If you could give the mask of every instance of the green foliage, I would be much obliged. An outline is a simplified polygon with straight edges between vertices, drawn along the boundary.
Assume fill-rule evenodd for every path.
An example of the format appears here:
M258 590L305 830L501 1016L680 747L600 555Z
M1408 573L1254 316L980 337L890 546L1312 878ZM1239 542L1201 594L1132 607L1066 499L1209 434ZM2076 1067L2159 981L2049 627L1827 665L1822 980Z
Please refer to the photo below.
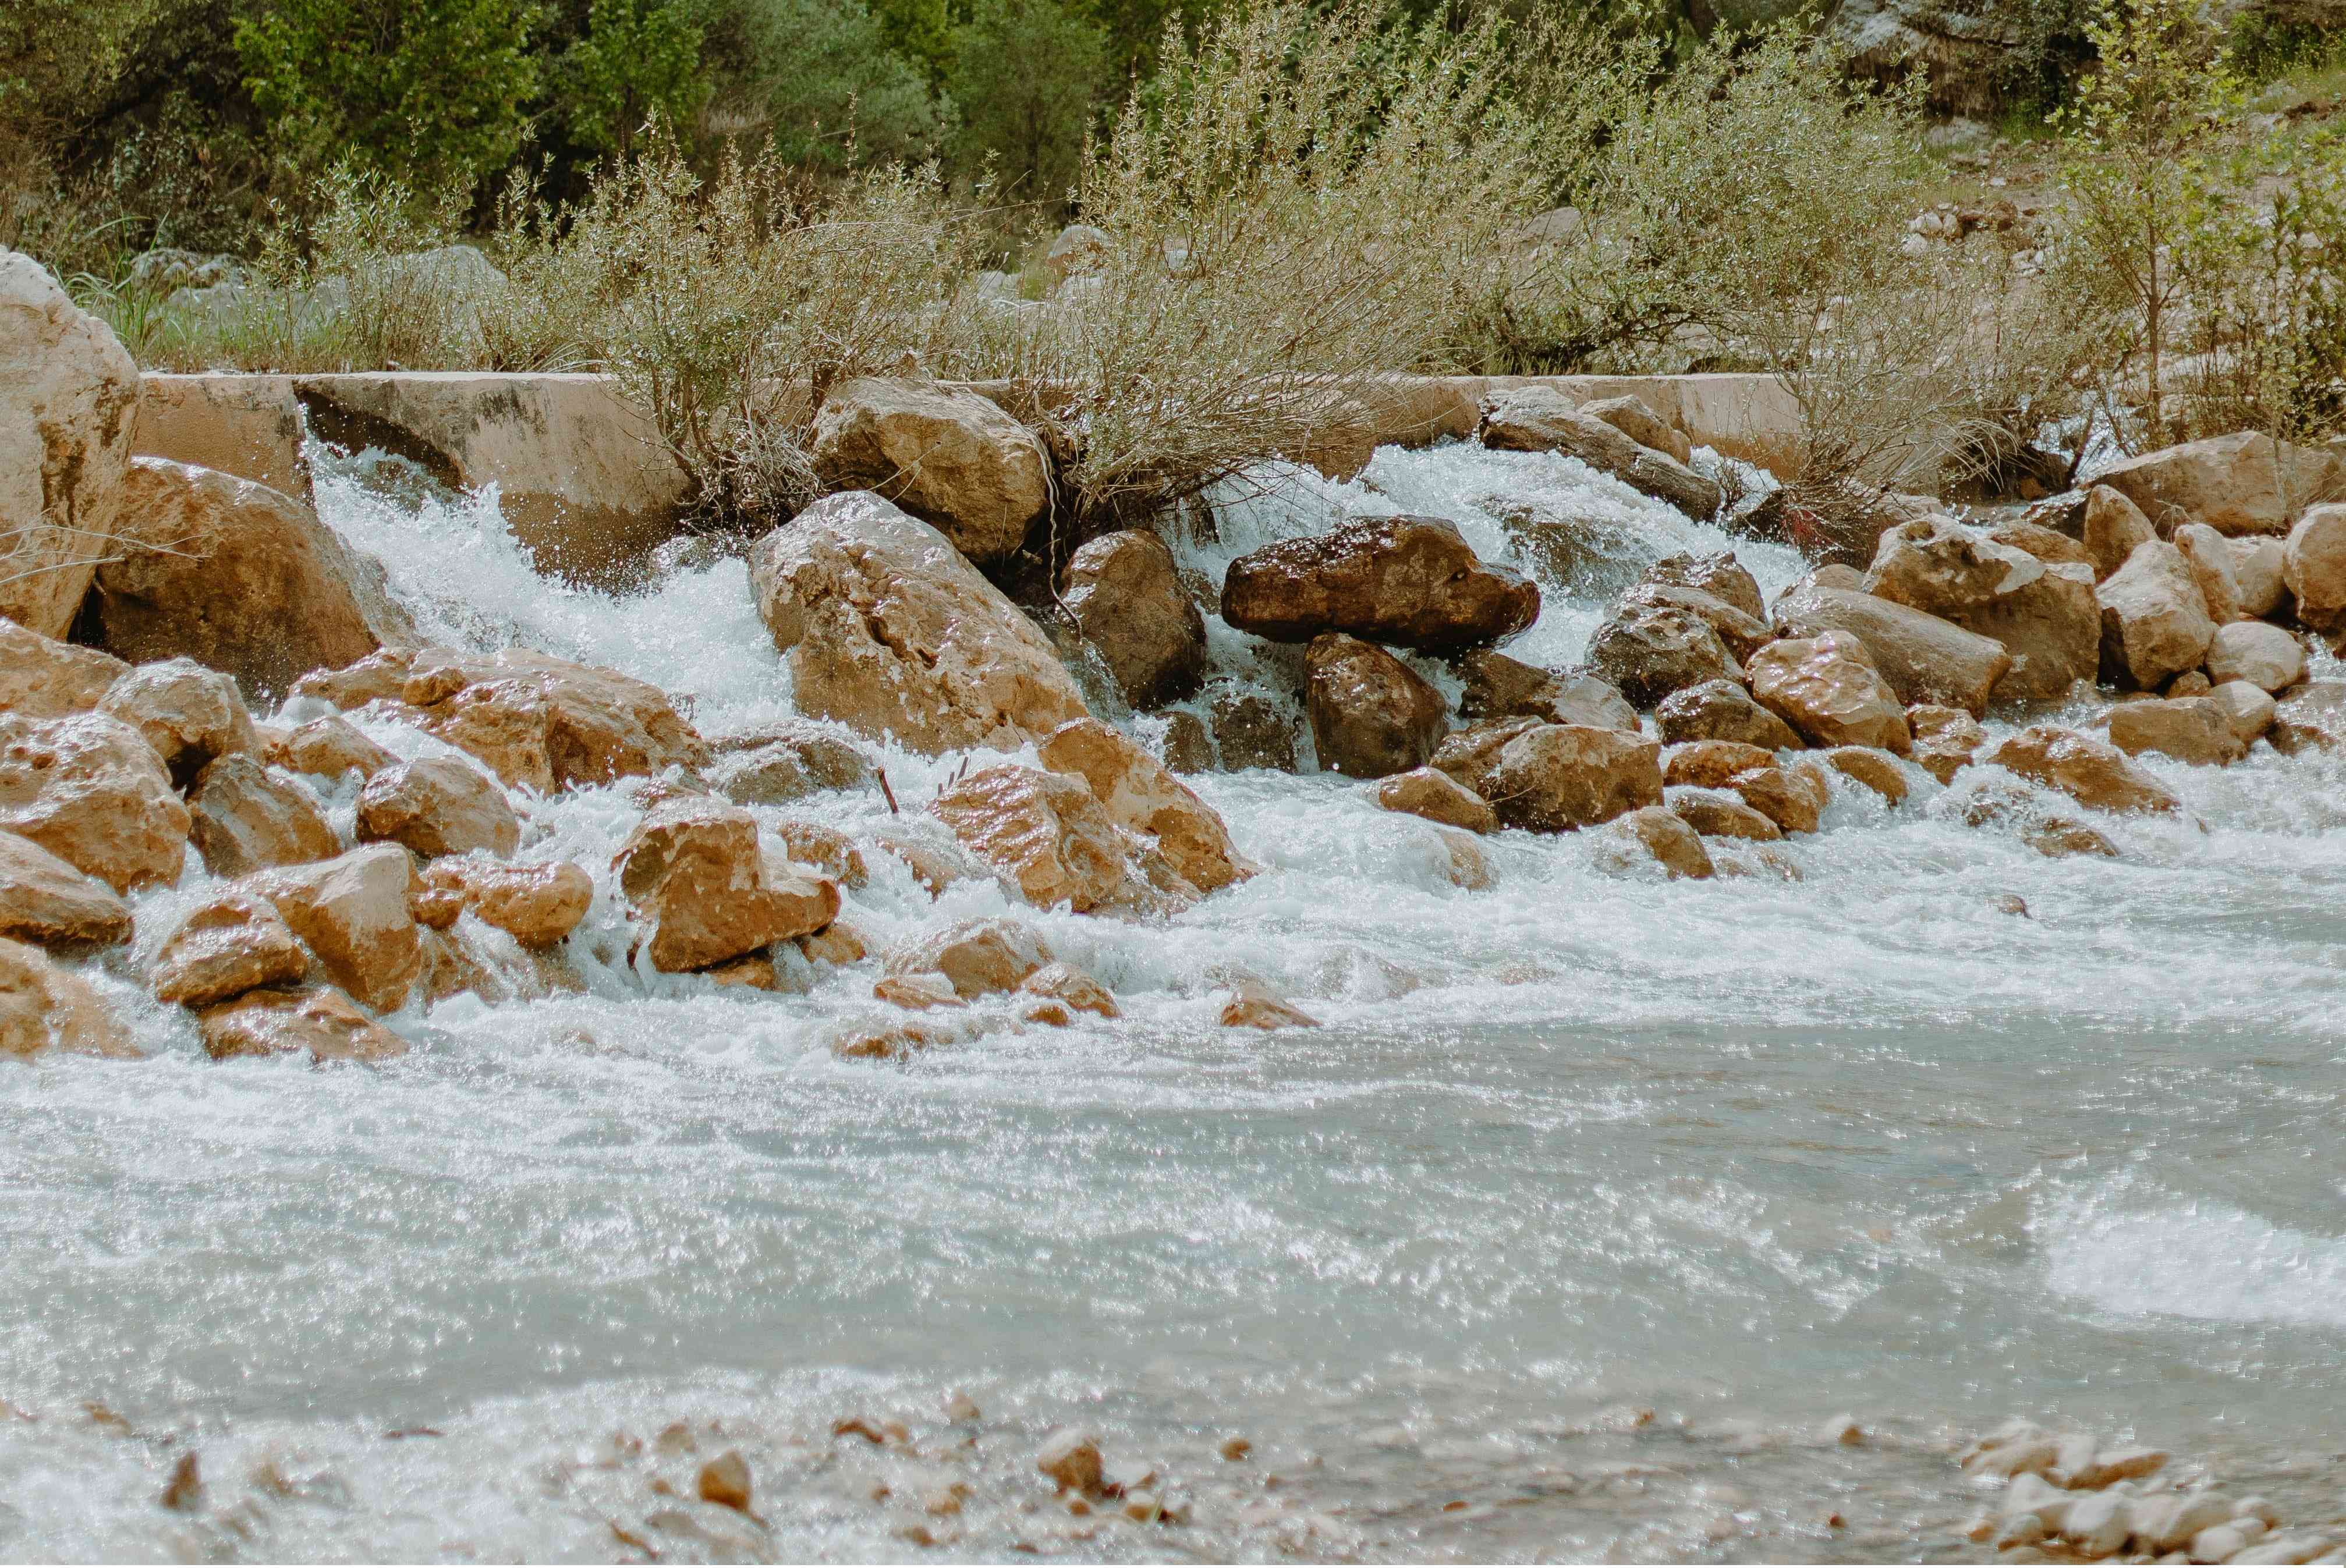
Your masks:
M961 32L950 91L963 120L963 149L972 163L991 163L1004 190L1013 198L1062 206L1076 184L1090 119L1106 72L1107 39L1103 30L1065 0L979 0L975 18Z
M872 11L880 27L882 40L888 50L920 67L933 86L942 86L953 67L955 46L955 10L944 0L872 0Z
M841 170L855 164L924 158L939 149L950 128L949 106L939 104L920 70L887 48L881 25L860 0L728 0L709 24L709 58L734 63L730 79L721 85L715 98L719 123L729 134L770 137L777 158L812 169Z
M585 148L626 155L648 119L675 125L687 123L707 99L711 87L701 69L703 33L697 0L591 0L586 32L561 55L557 77L562 109L571 137Z

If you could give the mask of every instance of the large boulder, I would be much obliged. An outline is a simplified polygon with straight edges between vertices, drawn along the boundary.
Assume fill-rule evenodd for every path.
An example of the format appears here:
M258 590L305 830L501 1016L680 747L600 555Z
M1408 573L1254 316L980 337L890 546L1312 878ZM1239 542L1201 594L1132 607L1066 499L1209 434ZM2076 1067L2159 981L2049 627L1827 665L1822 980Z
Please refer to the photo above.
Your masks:
M2124 565L2096 589L2101 607L2101 670L2106 679L2143 689L2156 689L2174 676L2198 667L2214 638L2216 627L2188 562L2173 544L2156 539L2138 545Z
M2228 536L2284 534L2308 504L2346 498L2346 456L2326 449L2296 447L2259 433L2245 432L2179 444L2130 459L2099 475L2097 482L2128 497L2166 537L2185 523L2203 523Z
M2282 576L2288 590L2296 596L2298 616L2309 626L2324 632L2346 629L2346 504L2325 504L2310 507L2289 532L2282 558Z
M1480 433L1484 445L1500 450L1562 453L1700 521L1715 516L1725 499L1719 486L1665 453L1645 446L1610 423L1577 410L1567 397L1551 388L1535 385L1511 390L1485 412Z
M1787 595L1776 606L1776 624L1788 636L1809 639L1835 631L1856 637L1902 703L1946 703L1980 716L2014 661L2003 644L1935 615L1874 594L1808 585Z
M802 713L837 720L862 733L929 754L976 747L1015 748L1088 714L1080 696L1041 631L977 573L944 535L873 494L853 493L826 498L757 542L748 567L759 612L793 671L795 704Z
M407 615L390 598L381 565L345 545L306 505L275 490L219 473L155 458L134 459L121 490L114 558L97 568L96 579L97 616L105 647L127 658L142 662L182 656L231 675L256 696L280 697L309 670L339 668L386 647L412 647L421 640Z
M1588 663L1596 674L1616 685L1627 700L1640 708L1652 708L1675 692L1712 680L1741 680L1745 671L1704 616L1682 606L1623 600L1591 636Z
M291 984L305 977L311 958L285 921L268 901L245 891L230 890L190 912L158 950L151 981L158 1000L194 1007L210 1006L262 986Z
M1314 637L1306 653L1306 711L1321 767L1356 778L1373 779L1423 766L1431 759L1447 728L1446 703L1439 692L1396 657L1372 644L1337 632Z
M2122 567L2139 545L2158 538L2158 532L2134 502L2120 492L2106 485L2096 485L2088 494L2083 517L2083 542L2098 584Z
M1402 516L1354 521L1321 535L1277 541L1239 558L1229 567L1221 596L1221 616L1232 626L1278 642L1306 642L1330 630L1427 652L1451 652L1499 640L1529 627L1539 614L1539 589L1512 568L1483 564L1452 523L1438 518Z
M1209 894L1252 874L1236 850L1223 820L1161 762L1129 738L1096 719L1078 719L1060 728L1039 748L1039 757L1047 770L1081 779L1112 820L1127 830L1154 840L1158 851L1184 881Z
M259 872L239 886L268 901L321 962L332 981L369 1007L388 1013L403 1005L425 969L421 932L410 909L410 886L413 872L407 851L393 844L365 846L325 861Z
M1643 807L1658 804L1664 797L1658 741L1613 729L1585 726L1541 725L1506 742L1486 780L1486 796L1504 825L1549 833L1600 824Z
M0 710L34 719L60 718L94 709L116 681L129 671L128 664L109 655L46 636L15 622L0 618Z
M1662 738L1672 744L1708 740L1737 743L1770 750L1801 747L1803 739L1778 715L1759 704L1743 686L1729 679L1710 680L1674 692L1654 710Z
M2275 616L2290 596L2286 584L2287 546L2284 540L2264 536L2231 539L2233 574L2242 616L2253 617Z
M592 881L582 868L566 861L521 864L502 862L481 853L439 859L423 870L423 881L428 889L454 895L467 911L489 925L505 932L525 948L546 949L566 939L588 913L595 894Z
M2121 812L2171 813L2179 810L2179 799L2155 778L2131 762L2116 746L2055 726L2035 726L2003 741L1988 759L2027 779L2056 789L2090 809Z
M403 845L423 859L484 851L508 856L519 845L520 821L496 782L468 763L444 757L400 763L373 774L362 789L358 801L357 833L362 842L391 841Z
M268 868L328 860L341 853L342 843L309 790L295 780L279 775L248 753L232 753L211 761L199 777L189 799L192 840L210 873L229 879Z
M233 678L183 657L138 667L118 680L101 701L97 710L137 728L165 763L176 785L185 789L218 757L257 752L259 744L253 721Z
M2211 619L2219 626L2243 618L2242 596L2237 572L2234 542L2202 524L2188 524L2175 529L2172 540L2190 568Z
M963 555L976 563L996 563L1016 551L1047 506L1051 491L1048 457L1036 435L983 395L920 382L867 378L843 382L831 389L815 418L812 453L817 472L830 489L873 491L938 530Z
M41 723L0 713L0 829L17 832L120 892L177 882L183 866L190 820L162 760L136 729L110 717L90 713Z
M0 616L49 637L64 637L89 587L96 562L110 555L138 394L138 368L105 324L76 307L50 274L28 256L0 249Z
M709 796L673 796L652 807L614 859L622 891L648 930L648 945L653 967L669 972L700 970L762 950L773 942L819 932L836 917L841 904L837 886L761 850L756 819L746 810Z
M1076 912L1142 913L1188 901L1181 887L1154 888L1136 861L1131 842L1084 782L1066 775L1005 764L971 772L942 790L929 809L970 852L1003 876L1028 903L1046 910L1065 904Z
M1171 551L1157 535L1142 528L1104 534L1076 551L1064 573L1061 601L1086 643L1097 652L1127 701L1137 708L1151 708L1194 693L1202 677L1207 655L1203 616L1181 585Z
M2218 627L2205 660L2209 680L2218 685L2237 680L2250 682L2270 693L2279 693L2304 679L2308 669L2306 651L2296 636L2282 627L2258 621L2239 621Z
M2012 657L2012 666L1996 683L1994 694L1999 699L2038 700L2064 697L2077 679L2092 679L2098 665L2100 618L2090 568L2072 564L2049 564L2025 551L1997 543L1950 518L1928 518L1902 524L1882 535L1866 586L1874 596L1911 606L2001 644Z
M33 841L13 831L0 831L0 935L48 947L112 945L129 940L132 931L130 909L112 889Z
M1911 733L1896 695L1870 660L1862 643L1850 634L1837 631L1807 639L1784 638L1770 645L1754 657L1750 674L1753 696L1815 745L1828 747L1849 745L1875 747L1904 756L1911 748Z
M141 1054L94 988L77 974L53 961L42 949L0 937L0 1059L30 1057L50 1050L109 1057L135 1057Z

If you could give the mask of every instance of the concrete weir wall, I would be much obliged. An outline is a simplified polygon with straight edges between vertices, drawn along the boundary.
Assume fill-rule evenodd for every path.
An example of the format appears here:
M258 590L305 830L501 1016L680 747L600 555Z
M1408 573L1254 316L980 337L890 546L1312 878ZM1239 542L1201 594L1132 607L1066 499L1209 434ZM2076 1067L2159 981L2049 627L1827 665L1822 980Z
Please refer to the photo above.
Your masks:
M390 372L302 375L217 373L144 375L133 443L135 452L218 469L307 499L311 482L302 445L304 429L339 446L376 446L414 461L444 483L466 489L495 484L505 518L545 570L586 579L622 565L674 535L688 490L684 477L644 419L603 376L587 374ZM1694 442L1788 477L1800 459L1799 407L1779 380L1756 374L1647 377L1393 376L1348 411L1307 459L1339 477L1356 472L1377 444L1421 447L1472 434L1484 402L1514 387L1549 385L1578 402L1633 394ZM974 387L1017 414L1025 390L982 383Z

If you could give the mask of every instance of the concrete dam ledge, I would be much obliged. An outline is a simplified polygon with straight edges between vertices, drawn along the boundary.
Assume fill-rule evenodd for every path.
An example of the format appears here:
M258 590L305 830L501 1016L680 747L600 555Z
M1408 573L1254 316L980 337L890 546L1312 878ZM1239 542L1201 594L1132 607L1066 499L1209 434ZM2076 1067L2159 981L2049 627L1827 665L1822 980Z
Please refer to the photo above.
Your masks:
M544 569L583 580L622 567L677 533L688 484L644 415L623 400L608 377L586 373L373 372L309 375L235 372L149 373L142 377L133 452L219 470L309 499L304 431L341 447L375 446L414 461L445 484L469 489L495 484L506 521ZM1335 478L1350 478L1380 444L1418 448L1472 435L1486 399L1519 386L1549 386L1578 402L1633 395L1697 444L1789 476L1800 460L1800 415L1791 393L1772 375L1720 373L1670 376L1489 377L1393 375L1346 408L1311 452L1294 455ZM1015 416L1029 414L1048 393L1019 383L955 383L984 394Z

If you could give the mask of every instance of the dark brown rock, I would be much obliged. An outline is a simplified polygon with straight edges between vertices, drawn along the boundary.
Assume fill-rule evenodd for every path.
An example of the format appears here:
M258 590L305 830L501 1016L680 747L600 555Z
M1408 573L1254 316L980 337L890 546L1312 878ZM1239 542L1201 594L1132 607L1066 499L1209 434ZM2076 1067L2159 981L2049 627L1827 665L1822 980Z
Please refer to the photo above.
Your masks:
M1673 743L1709 739L1739 742L1771 750L1799 748L1806 744L1785 720L1757 702L1744 687L1731 680L1710 680L1673 693L1655 709L1663 740Z
M1338 632L1314 637L1307 653L1307 714L1321 767L1359 778L1378 778L1425 765L1447 729L1446 706L1439 692L1391 654L1367 642Z
M1217 698L1212 708L1212 729L1222 769L1227 771L1265 769L1285 772L1295 771L1295 727L1286 709L1273 700L1255 693L1224 695Z
M1651 708L1675 692L1713 679L1742 680L1743 669L1702 615L1681 606L1623 602L1592 636L1588 659L1593 671L1617 687L1629 702L1642 708Z
M1280 541L1239 558L1229 569L1222 594L1221 615L1231 626L1279 642L1304 642L1331 630L1425 652L1450 652L1499 640L1530 626L1540 610L1538 587L1510 568L1483 564L1451 523L1436 518L1400 517L1355 521L1323 535Z
M1488 797L1504 825L1555 833L1599 824L1664 799L1658 742L1596 727L1542 725L1520 734L1503 747L1487 779Z
M1142 708L1185 697L1196 689L1204 671L1206 647L1203 617L1181 585L1170 550L1155 533L1136 529L1109 533L1083 545L1070 560L1064 575L1062 602L1085 639L1098 653L1128 703Z

